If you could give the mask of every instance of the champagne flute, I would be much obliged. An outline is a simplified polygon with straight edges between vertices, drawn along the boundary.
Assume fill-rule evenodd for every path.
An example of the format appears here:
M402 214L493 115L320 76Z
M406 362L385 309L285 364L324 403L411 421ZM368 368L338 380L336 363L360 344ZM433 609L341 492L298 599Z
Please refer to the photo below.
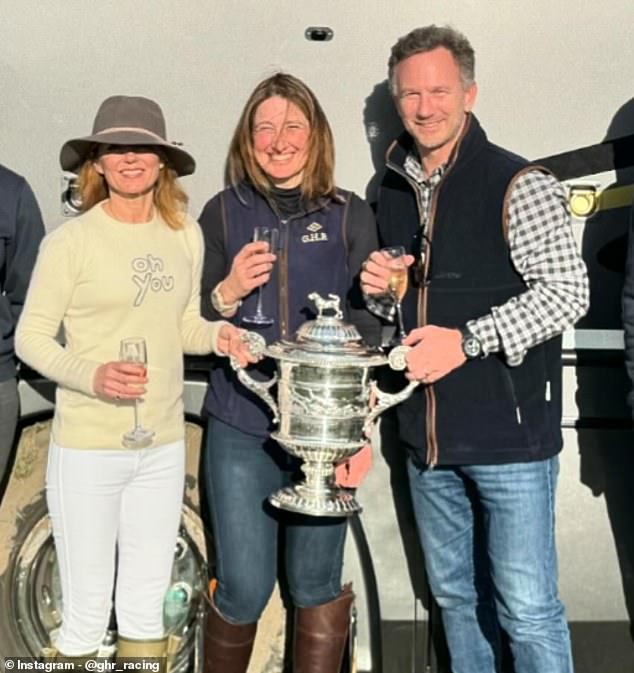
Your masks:
M394 246L381 249L381 251L385 256L389 258L389 267L391 274L388 281L388 287L389 293L395 304L397 323L397 332L394 339L399 343L406 337L404 328L402 310L402 301L408 288L408 269L405 263L405 250L403 246Z
M138 398L134 400L134 427L129 431L123 435L122 442L126 448L145 448L150 446L155 433L145 428L139 423L138 414ZM126 362L141 364L145 366L147 363L147 349L145 339L141 337L131 337L120 340L120 360Z
M279 238L279 229L266 226L256 226L254 229L253 241L264 241L268 243L268 251L276 254ZM262 308L263 285L258 286L256 312L252 315L243 317L243 322L247 324L252 324L258 326L269 326L274 323L274 319L265 315Z

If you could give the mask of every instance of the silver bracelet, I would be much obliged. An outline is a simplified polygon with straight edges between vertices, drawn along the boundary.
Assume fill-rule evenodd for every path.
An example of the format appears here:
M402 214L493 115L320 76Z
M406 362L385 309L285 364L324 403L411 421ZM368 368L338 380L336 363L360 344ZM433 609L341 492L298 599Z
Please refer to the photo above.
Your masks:
M235 302L230 304L225 303L220 289L222 281L216 285L211 294L211 300L213 308L221 314L235 312L241 306L242 302L240 299Z

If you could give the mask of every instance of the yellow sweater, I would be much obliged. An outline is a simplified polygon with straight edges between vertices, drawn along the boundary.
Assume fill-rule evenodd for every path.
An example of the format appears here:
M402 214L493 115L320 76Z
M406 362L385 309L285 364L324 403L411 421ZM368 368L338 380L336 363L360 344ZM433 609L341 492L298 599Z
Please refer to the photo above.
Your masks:
M126 224L113 219L98 204L83 215L65 223L44 238L16 334L16 350L20 358L45 376L58 383L55 413L52 431L54 441L61 446L80 449L122 449L121 437L133 426L133 402L98 398L93 391L93 378L99 364L119 359L119 343L125 337L144 337L147 343L148 377L147 391L139 405L140 423L155 432L154 445L161 445L184 437L183 384L183 353L205 354L215 349L220 322L209 323L200 316L199 290L203 251L202 235L197 223L188 217L184 229L173 231L157 216L148 223ZM65 347L56 340L61 324Z

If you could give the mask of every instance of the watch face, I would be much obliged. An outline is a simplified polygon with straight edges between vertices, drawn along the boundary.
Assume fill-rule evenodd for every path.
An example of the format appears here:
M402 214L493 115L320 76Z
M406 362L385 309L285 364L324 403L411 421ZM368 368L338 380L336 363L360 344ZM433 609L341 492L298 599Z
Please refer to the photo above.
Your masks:
M466 336L463 340L462 344L463 350L467 358L473 358L478 357L481 353L481 345L479 340L474 336Z

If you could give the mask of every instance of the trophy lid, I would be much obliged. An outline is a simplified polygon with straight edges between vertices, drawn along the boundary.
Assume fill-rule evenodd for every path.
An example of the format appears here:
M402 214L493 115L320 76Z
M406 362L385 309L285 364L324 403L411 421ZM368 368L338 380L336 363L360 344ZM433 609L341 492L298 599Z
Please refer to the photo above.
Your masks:
M343 321L343 314L340 307L340 296L330 294L328 299L324 299L318 294L314 292L307 296L314 302L318 312L317 318L303 323L297 331L294 340L284 340L277 342L266 348L266 354L276 359L308 363L316 365L339 366L354 366L367 367L385 364L388 358L378 349L365 345L356 327ZM325 315L325 310L331 310L335 314Z

